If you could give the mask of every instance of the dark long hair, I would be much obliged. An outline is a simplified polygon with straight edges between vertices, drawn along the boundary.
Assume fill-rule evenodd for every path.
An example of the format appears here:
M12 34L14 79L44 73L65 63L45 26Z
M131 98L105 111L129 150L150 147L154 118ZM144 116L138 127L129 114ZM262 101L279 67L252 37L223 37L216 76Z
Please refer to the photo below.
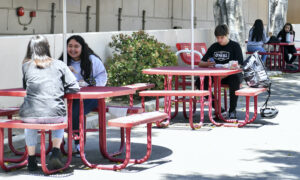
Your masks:
M36 65L37 67L42 69L48 67L52 61L52 59L50 53L50 47L47 38L41 35L37 35L37 36L32 37L29 43L28 42L27 50L23 63L30 62L28 61L33 61Z
M290 26L290 32L293 32L294 35L294 32L293 27L291 23L286 23L283 27L281 31L280 30L280 34L281 32L285 34L286 32L285 33L285 28L286 26Z
M286 42L286 33L288 32L285 32L285 28L286 26L290 26L290 32L292 32L294 36L294 40L295 38L295 30L294 32L293 27L291 23L286 23L283 27L281 31L279 33L277 37L281 37L282 41L281 39L282 42Z
M83 78L89 85L94 86L95 84L94 79L93 81L92 67L93 67L92 63L89 58L90 55L94 55L100 59L100 57L94 53L94 52L88 45L82 37L78 35L72 35L74 36L69 37L67 41L67 43L68 45L71 40L74 40L79 43L82 47L81 56L80 54L81 63L80 61L81 72L80 72ZM67 58L67 63L69 67L71 64L71 57L68 53ZM63 53L59 59L62 60L63 60Z
M252 28L252 35L251 40L254 41L254 40L258 42L262 40L263 38L263 34L264 30L263 21L261 19L257 19L254 24Z

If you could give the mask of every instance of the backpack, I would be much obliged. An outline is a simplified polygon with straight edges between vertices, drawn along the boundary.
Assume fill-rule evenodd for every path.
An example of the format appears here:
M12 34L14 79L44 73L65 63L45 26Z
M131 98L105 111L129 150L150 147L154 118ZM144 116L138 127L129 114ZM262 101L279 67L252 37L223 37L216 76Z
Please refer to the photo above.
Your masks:
M258 51L256 51L243 62L243 65L244 79L249 87L256 88L268 88L267 93L268 91L268 96L264 104L260 109L260 111L261 117L268 118L274 118L278 115L278 110L274 107L268 107L268 102L271 95L271 81L266 71L263 63L258 53Z
M280 43L280 40L275 36L271 36L268 42L269 43Z

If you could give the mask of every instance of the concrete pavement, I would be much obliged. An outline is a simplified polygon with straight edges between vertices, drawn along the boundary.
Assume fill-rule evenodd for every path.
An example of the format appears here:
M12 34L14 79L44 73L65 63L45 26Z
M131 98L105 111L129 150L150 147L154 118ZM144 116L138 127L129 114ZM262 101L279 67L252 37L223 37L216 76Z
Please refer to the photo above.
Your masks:
M153 148L152 155L146 163L138 165L131 165L121 171L88 170L82 164L80 160L74 157L70 169L60 174L48 176L44 176L42 172L29 173L26 169L19 170L7 173L0 170L0 178L13 179L53 179L57 178L70 179L78 178L101 179L140 179L144 178L151 179L184 179L217 180L248 180L252 179L265 180L295 180L300 179L300 123L299 119L300 113L299 109L300 105L300 73L295 74L285 74L281 76L272 78L273 82L272 89L272 96L270 102L279 109L279 115L274 119L261 119L259 115L257 119L254 123L243 128L235 128L215 127L211 125L207 119L204 127L198 130L191 130L187 122L183 117L181 112L173 121L169 128L161 129L153 127ZM134 129L132 135L132 156L137 158L142 157L145 151L146 135L146 129L144 125ZM103 159L98 150L98 137L97 133L89 133L86 148L86 152L87 158L93 162L109 163L107 160ZM108 128L108 149L111 151L117 150L119 143L119 130L114 128ZM238 105L238 116L240 119L244 118L245 104L243 98L240 98ZM266 93L259 96L259 106L265 101ZM194 117L195 120L199 120L199 112Z

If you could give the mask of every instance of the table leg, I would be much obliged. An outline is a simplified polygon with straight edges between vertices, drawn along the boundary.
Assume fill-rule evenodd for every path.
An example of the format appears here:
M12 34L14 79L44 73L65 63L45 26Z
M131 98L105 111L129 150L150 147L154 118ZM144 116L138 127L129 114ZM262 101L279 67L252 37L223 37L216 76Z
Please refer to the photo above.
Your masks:
M170 124L171 116L171 96L165 96L164 108L164 112L168 114L168 118L167 119L160 122L158 122L156 123L157 127L166 127ZM172 77L173 79L172 75L167 75L169 76L165 76L165 89L168 90L172 90Z
M0 128L0 164L1 168L5 171L9 171L13 169L20 168L21 168L27 165L27 152L26 150L24 154L25 156L24 161L18 164L12 165L13 166L8 166L5 164L4 153L4 128Z
M219 77L217 81L218 90L217 94L218 92L218 113L219 119L220 119L226 122L227 123L236 123L239 121L235 120L229 120L223 117L222 113L221 112L221 78ZM224 124L224 126L231 127L237 127L237 125L235 124Z
M173 115L172 114L171 119L175 118L177 115L178 114L179 102L178 103L179 99L177 95L175 98L175 102L174 100L175 104L175 111ZM178 90L179 86L179 82L178 77L177 75L175 78L175 90Z
M182 99L183 107L182 106L183 110L183 115L187 120L188 118L186 111L186 99L183 95ZM186 85L185 87L186 81L186 76L182 76L182 90L186 90Z
M284 46L279 46L280 51L281 49L282 55L282 59L281 57L282 61L282 69L285 69L285 64L284 51Z
M41 143L40 147L41 151L41 161L42 169L45 174L51 174L62 171L68 168L71 162L72 154L72 148L69 148L68 150L69 152L67 161L63 167L59 169L50 170L47 168L46 161L46 156L45 139L45 130L41 130ZM71 145L72 147L72 140L68 141L68 145L70 146ZM69 133L68 138L70 135ZM72 126L71 127L72 129Z
M219 105L218 107L219 103L218 105L219 102L221 107L221 103L217 100L221 100L221 97L219 97L219 91L221 94L221 87L219 85L219 80L221 84L221 78L217 76L216 76L212 78L214 78L214 98L212 103L214 103L215 114L216 118L219 118L219 107L218 109ZM211 84L210 86L210 92L211 90Z
M217 98L218 94L217 92L221 92L221 88L220 91L217 91L218 87L218 80L219 80L217 76L213 77L214 79L214 101L212 98L212 82L211 78L213 78L209 76L209 89L208 89L210 94L209 95L209 100L208 98L209 104L209 118L212 123L216 126L221 126L224 124L220 123L215 122L215 121L212 116L212 103L215 103L215 112L217 118L218 113L217 115L216 111L218 110L216 107L218 107L217 104L218 96ZM221 98L220 99L221 101Z
M12 138L12 129L10 128L8 128L8 144L11 151L16 155L23 155L24 153L25 152L21 152L15 149L13 145Z
M251 119L250 121L249 118L249 111L250 101L250 97L248 96L246 96L246 116L244 121L240 121L238 125L238 127L242 127L246 125L246 124L250 124L251 123L256 119L257 115L257 96L254 96L254 114L252 118Z

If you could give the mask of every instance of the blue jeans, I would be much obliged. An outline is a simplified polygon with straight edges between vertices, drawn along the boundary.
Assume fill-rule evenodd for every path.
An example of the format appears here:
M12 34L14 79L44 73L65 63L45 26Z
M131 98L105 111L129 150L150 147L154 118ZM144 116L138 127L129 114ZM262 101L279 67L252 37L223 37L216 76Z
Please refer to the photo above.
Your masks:
M253 52L257 51L262 52L266 52L264 48L260 46L247 46L247 51L249 52ZM262 55L262 59L263 63L265 63L267 56L268 55Z
M79 130L79 100L77 99L75 100L73 100L72 113L72 126L73 130ZM87 99L85 100L84 101L84 115L88 114L89 113L93 110L97 108L98 106L98 99ZM75 140L75 144L79 144L79 141L77 140Z
M25 141L27 146L36 146L37 142L37 134L38 130L32 129L25 129ZM65 121L66 121L67 118L65 117L63 117L59 119L61 121L57 121L57 119L54 119L54 121L52 121L49 118L44 121L46 122L43 122L43 119L37 120L38 125L39 124L50 123L61 123ZM64 129L60 129L52 131L52 136L53 140L55 138L62 139L64 134ZM24 120L25 123L33 123L30 121Z

